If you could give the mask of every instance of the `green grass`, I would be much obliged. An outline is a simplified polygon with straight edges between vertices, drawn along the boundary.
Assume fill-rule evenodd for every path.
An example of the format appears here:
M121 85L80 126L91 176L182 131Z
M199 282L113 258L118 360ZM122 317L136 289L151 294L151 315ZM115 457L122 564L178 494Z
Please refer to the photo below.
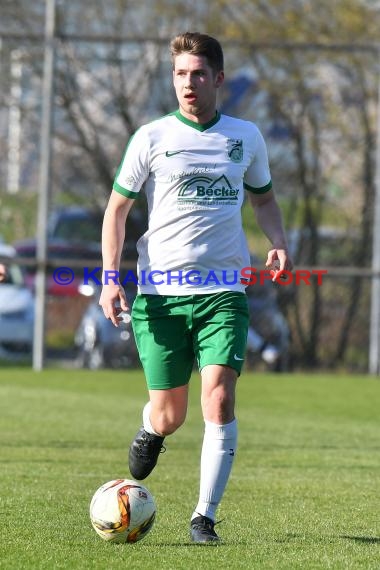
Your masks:
M145 384L141 372L99 372L52 370L36 373L23 369L0 369L0 473L0 569L87 569L117 570L124 568L140 570L308 569L378 569L380 565L380 527L379 504L380 473L379 414L380 380L363 376L242 374L238 389L239 449L228 489L218 514L223 521L217 528L225 543L217 547L191 545L188 538L188 520L197 500L199 455L202 438L202 427L198 401L200 380L194 374L187 423L167 441L167 451L146 483L156 499L158 510L155 526L143 541L134 545L112 545L101 540L89 524L88 507L92 494L103 483L110 479L129 476L127 468L127 447L140 423L141 410L146 398Z

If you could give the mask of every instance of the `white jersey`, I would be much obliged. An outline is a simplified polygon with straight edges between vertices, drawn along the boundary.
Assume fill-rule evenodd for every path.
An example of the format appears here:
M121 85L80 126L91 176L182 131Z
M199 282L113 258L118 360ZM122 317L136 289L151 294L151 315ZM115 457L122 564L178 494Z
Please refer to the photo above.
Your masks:
M263 193L271 188L271 179L265 142L258 128L254 123L218 114L208 124L202 125L189 121L178 111L140 127L130 140L115 179L114 190L127 197L136 197L144 184L148 203L148 229L138 242L138 290L143 294L182 295L212 293L228 290L244 292L245 286L240 281L241 268L250 267L250 256L242 226L241 213L245 189L257 193Z

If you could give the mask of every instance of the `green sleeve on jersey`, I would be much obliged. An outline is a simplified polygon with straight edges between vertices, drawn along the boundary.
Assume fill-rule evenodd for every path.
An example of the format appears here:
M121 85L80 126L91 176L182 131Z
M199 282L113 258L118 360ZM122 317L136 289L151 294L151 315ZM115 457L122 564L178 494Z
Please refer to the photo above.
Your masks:
M272 187L272 182L271 180L268 184L262 187L258 188L253 187L245 183L243 184L245 189L253 193L258 194L263 194L269 191Z
M125 197L129 198L133 198L133 199L137 198L138 193L137 192L133 192L126 189L121 186L116 182L114 182L113 186L113 190L114 190L119 193Z

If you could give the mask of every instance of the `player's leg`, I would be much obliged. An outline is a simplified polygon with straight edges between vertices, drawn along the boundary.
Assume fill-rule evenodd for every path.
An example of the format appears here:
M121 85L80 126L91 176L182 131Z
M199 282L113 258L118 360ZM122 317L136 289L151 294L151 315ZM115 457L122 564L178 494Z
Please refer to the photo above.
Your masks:
M163 443L166 436L171 434L182 425L186 417L188 396L188 385L184 385L176 388L164 390L149 390L150 399L143 409L143 424L134 439L130 447L129 454L129 468L132 475L135 479L140 480L144 479L149 475L156 465L160 453L165 450Z
M200 489L198 503L192 515L191 530L192 539L197 542L206 542L217 541L218 537L214 530L215 512L221 501L230 475L236 451L237 441L237 424L234 413L235 391L237 372L229 367L217 365L208 365L202 369L202 408L205 426L201 456L200 477Z
M236 451L237 441L237 424L235 416L235 393L237 378L240 373L244 359L248 322L248 313L245 296L231 293L226 293L215 297L213 313L212 308L205 325L201 327L197 336L198 348L198 360L201 368L202 384L201 402L205 426L201 458L200 489L198 503L192 515L191 528L191 536L194 542L215 542L219 539L214 530L215 514L223 496L231 471Z
M149 391L150 398L143 411L143 425L136 435L129 449L129 468L133 477L138 480L145 479L152 471L162 450L164 438L175 431L184 421L186 416L188 395L188 383L191 375L194 358L191 338L187 326L187 321L183 314L183 302L177 303L175 297L162 297L153 295L137 296L133 306L132 315L135 336Z
M163 390L149 390L149 394L150 400L145 407L143 415L144 424L151 432L162 436L166 436L175 432L184 422L186 417L188 400L188 384L174 388Z

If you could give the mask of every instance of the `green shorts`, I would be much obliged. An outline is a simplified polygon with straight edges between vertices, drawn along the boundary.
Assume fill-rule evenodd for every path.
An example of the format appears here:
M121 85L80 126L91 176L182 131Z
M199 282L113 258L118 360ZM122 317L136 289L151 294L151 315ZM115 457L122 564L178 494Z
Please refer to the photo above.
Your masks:
M137 296L132 306L132 323L139 354L144 370L149 389L168 389L188 384L196 360L200 371L205 365L216 364L230 366L240 374L244 360L248 327L248 307L245 293L227 291L214 294L178 296L167 296L142 294Z

